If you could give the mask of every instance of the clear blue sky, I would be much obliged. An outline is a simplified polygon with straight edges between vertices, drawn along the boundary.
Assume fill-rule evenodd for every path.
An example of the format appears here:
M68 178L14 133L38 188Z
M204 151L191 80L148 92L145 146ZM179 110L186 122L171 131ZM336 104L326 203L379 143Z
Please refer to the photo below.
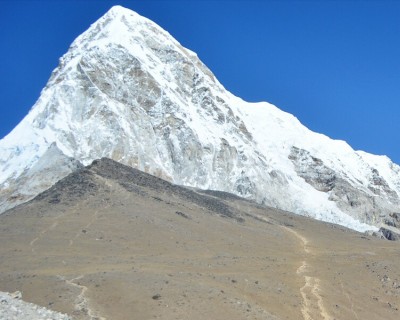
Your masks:
M109 9L112 5L119 4L134 10L159 24L185 46L196 52L227 89L248 101L268 101L293 114L304 124L311 129L337 139L346 140L354 148L377 154L384 154L400 165L400 1L148 1L76 1L36 1L0 0L0 94L1 98L0 137L6 135L27 113L39 96L60 56L65 53L73 40Z

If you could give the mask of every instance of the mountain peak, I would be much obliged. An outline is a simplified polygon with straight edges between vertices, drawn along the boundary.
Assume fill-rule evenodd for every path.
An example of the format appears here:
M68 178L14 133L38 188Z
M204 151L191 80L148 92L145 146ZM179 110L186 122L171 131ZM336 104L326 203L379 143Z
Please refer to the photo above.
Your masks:
M113 5L106 14L119 15L129 14L138 15L135 11L128 9L120 5Z
M30 171L53 142L67 159L74 159L85 165L97 159L106 157L180 185L230 192L278 208L330 222L338 223L360 231L378 228L391 213L400 211L400 167L388 161L379 161L376 156L357 153L347 144L310 131L293 116L268 103L247 103L228 92L193 52L183 47L166 31L153 22L123 7L115 6L73 42L69 50L61 59L35 106L25 118L0 144L0 182L6 191L23 174ZM2 200L11 196L5 191Z

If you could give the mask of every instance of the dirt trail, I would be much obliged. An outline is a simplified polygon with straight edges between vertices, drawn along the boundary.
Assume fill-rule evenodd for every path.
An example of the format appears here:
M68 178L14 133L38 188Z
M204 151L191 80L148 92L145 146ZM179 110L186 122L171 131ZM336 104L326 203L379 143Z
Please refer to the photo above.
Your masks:
M36 246L37 245L36 242L42 239L47 233L55 228L59 225L61 219L66 217L67 216L71 216L75 214L77 212L78 208L76 206L71 212L66 215L64 214L60 214L54 218L53 217L54 222L48 227L44 228L39 234L37 237L30 241L29 245L30 245L32 253L36 253L35 245Z
M82 235L82 230L86 230L87 229L97 220L100 213L100 208L93 213L93 214L89 222L82 228L79 229L81 230L78 230L73 238L69 240L69 246L72 246L77 239ZM108 209L109 205L107 205L103 208L102 209L103 211Z
M58 223L56 220L52 225L42 230L38 236L31 241L30 242L29 244L31 248L32 253L36 253L35 247L35 243L39 240L42 239L45 234L49 231L55 228L58 224Z
M89 300L86 295L88 288L80 283L81 282L76 283L74 282L84 278L84 274L74 278L70 280L66 279L62 276L58 276L61 280L65 281L68 285L79 289L81 291L80 292L75 301L75 309L76 311L85 313L88 317L88 320L105 320L107 319L99 315L98 315L97 311L91 309L90 305Z
M320 319L331 320L332 318L328 313L324 305L324 300L320 293L321 292L320 279L314 276L306 275L311 272L311 266L308 261L311 254L313 255L309 247L309 240L296 231L286 226L283 226L284 230L288 231L297 238L304 253L304 259L299 267L296 272L296 274L303 277L305 282L304 286L300 288L300 293L303 300L303 304L301 310L304 320L313 320Z

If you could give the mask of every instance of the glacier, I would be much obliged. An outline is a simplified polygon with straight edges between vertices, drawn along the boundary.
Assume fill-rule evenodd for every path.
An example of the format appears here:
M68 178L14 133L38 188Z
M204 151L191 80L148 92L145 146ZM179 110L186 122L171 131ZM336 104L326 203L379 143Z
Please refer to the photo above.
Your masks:
M0 212L33 198L69 173L102 157L107 157L180 185L230 192L266 205L317 219L342 225L358 231L377 230L382 226L393 227L397 222L393 220L394 213L400 212L400 167L385 156L378 156L354 150L346 143L309 130L294 116L266 102L248 103L228 92L194 52L181 46L171 35L153 22L128 9L116 5L74 41L55 69L37 101L28 114L0 143Z

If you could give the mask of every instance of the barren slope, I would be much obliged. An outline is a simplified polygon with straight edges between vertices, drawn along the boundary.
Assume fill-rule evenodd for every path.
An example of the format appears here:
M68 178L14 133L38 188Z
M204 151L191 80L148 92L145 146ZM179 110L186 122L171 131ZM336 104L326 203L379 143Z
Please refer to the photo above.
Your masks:
M270 209L225 193L196 191L175 186L164 181L109 160L103 159L84 169L70 175L31 201L13 209L0 216L0 291L21 291L24 299L74 316L79 319L315 319L400 319L400 252L398 243L380 240L337 226Z

